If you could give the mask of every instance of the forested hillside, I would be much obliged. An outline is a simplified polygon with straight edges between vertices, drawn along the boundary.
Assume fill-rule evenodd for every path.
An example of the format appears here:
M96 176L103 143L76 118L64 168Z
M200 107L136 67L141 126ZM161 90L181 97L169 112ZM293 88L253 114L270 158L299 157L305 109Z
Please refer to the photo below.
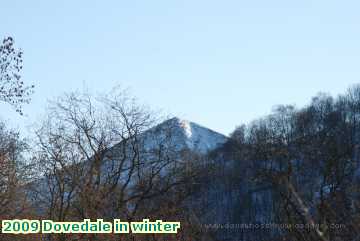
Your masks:
M360 234L359 217L359 180L360 168L359 164L360 130L360 86L353 86L344 94L337 97L321 94L315 96L307 106L302 108L287 105L275 107L272 114L256 120L249 124L239 126L233 133L228 143L211 155L212 161L218 165L216 173L217 177L212 186L205 188L207 197L211 199L208 205L217 207L217 212L206 221L212 223L232 224L233 228L215 229L221 239L227 237L232 240L358 240ZM259 224L254 227L247 226L240 228L234 224Z

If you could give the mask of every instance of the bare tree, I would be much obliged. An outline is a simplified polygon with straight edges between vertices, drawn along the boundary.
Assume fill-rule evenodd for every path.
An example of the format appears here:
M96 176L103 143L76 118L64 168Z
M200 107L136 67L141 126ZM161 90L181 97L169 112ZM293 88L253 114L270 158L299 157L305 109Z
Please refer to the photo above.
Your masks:
M25 183L28 170L24 162L23 153L27 147L24 141L22 141L17 133L13 131L7 130L4 123L0 123L0 217L3 218L7 217L12 218L22 214L27 207L26 194L23 187Z
M196 168L183 168L190 156L181 155L173 139L172 125L157 127L157 116L121 91L113 95L95 98L87 94L72 93L65 96L52 103L47 118L37 132L38 142L37 158L41 164L42 170L45 175L37 186L40 195L37 200L42 200L45 212L49 218L62 221L88 218L93 219L100 218L111 219L115 217L129 221L154 215L180 214L174 210L185 199L186 183L191 182L196 174ZM159 203L169 205L166 213L164 207L160 208Z

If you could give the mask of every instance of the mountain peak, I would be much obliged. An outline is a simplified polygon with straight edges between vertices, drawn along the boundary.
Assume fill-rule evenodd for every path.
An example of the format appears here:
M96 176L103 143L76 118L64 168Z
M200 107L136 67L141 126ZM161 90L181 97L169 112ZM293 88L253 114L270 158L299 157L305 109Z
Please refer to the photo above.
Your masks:
M173 140L177 145L181 149L188 149L202 153L206 153L207 152L215 149L220 146L226 142L228 138L224 135L214 131L208 128L193 122L176 117L164 121L147 132L150 132L146 135L149 137L155 135L163 135L164 131L170 130ZM154 130L161 131L157 133Z
M187 120L176 117L169 119L160 124L161 126L164 122L165 123L169 122L169 124L176 126L182 129L183 130L185 135L189 138L191 138L192 134L192 131L191 122Z

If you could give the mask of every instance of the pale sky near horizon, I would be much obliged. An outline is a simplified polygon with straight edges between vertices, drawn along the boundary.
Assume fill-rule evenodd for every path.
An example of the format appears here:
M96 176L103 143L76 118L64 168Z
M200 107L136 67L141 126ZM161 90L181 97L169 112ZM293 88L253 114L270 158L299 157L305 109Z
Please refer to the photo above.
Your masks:
M229 133L238 125L268 114L275 104L295 104L300 107L306 104L320 91L336 95L344 92L351 84L360 83L360 1L307 0L297 1L262 0L248 1L233 0L211 1L207 0L149 1L84 1L36 1L14 0L1 2L0 39L9 35L15 37L16 45L24 50L24 62L23 81L36 85L33 101L25 107L25 116L21 117L7 105L0 104L0 116L13 126L26 132L27 126L37 121L40 115L44 113L47 101L67 91L86 88L93 92L109 91L113 86L120 85L130 89L140 102L169 114L193 121L225 134Z

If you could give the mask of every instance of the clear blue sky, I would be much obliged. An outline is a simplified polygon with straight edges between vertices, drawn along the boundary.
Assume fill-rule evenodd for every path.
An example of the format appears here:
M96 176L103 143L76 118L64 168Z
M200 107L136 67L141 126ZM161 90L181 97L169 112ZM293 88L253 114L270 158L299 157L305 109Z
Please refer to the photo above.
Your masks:
M115 85L130 87L132 94L138 97L140 101L164 112L197 122L226 134L232 131L235 126L269 113L275 104L294 104L301 106L307 103L313 95L320 91L328 92L335 95L344 91L351 84L360 82L360 1L307 0L295 1L261 0L247 1L233 0L211 1L207 0L143 1L78 1L25 1L10 0L1 2L0 38L9 35L15 37L16 45L24 50L24 63L23 80L36 84L36 91L32 103L25 108L26 116L20 117L8 106L0 104L0 116L21 129L35 121L44 111L47 100L64 92L83 88L84 84L92 91L108 91Z

